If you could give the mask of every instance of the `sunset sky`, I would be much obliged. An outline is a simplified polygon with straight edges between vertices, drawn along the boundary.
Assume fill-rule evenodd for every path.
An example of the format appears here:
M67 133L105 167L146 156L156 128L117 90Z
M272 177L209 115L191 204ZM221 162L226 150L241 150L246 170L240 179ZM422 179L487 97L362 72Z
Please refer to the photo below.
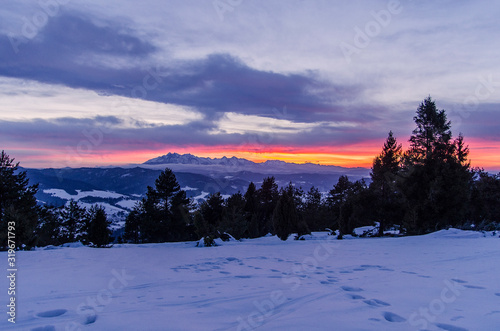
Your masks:
M137 164L171 151L211 157L236 156L260 162L270 159L340 165L370 167L374 156L380 151L390 129L405 147L414 127L413 117L420 102L431 94L438 107L447 111L455 138L461 131L471 149L472 165L500 172L500 1L424 1L240 0L153 0L139 1L55 0L29 1L4 1L0 10L0 147L26 167L67 167Z

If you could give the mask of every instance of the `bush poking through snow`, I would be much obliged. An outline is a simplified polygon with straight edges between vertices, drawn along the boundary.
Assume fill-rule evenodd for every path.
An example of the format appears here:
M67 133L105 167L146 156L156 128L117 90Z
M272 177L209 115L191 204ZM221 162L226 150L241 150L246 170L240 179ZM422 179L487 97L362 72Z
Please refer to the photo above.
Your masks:
M196 247L214 247L218 246L214 239L210 236L206 236L197 242Z

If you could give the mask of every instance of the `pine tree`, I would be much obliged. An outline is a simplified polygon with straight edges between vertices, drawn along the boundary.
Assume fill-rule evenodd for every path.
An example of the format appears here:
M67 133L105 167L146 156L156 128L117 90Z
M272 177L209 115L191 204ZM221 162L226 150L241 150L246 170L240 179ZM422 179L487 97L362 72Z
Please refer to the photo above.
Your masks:
M303 217L306 221L310 229L314 231L322 231L329 226L328 221L327 214L324 207L322 196L321 192L316 188L313 185L306 194L304 204Z
M142 238L141 233L141 214L137 205L127 216L125 222L124 238L125 240L136 244L140 243Z
M272 221L273 221L274 233L282 240L286 240L290 234L297 233L297 239L301 236L310 232L301 215L301 199L303 192L299 189L295 188L290 182L289 185L281 189L276 206L273 212Z
M186 196L185 191L181 190L174 174L171 169L166 168L155 181L155 187L148 186L146 195L134 210L134 215L129 217L128 235L132 236L133 240L144 242L154 242L177 241L191 239L190 233L187 226L192 226L190 213L191 207L191 201ZM135 236L140 234L139 239Z
M407 160L416 165L427 164L436 160L437 158L449 156L450 148L453 145L450 143L452 135L451 130L451 122L448 122L445 110L438 110L433 99L429 95L420 105L414 118L416 126L410 139L410 149L407 154Z
M468 151L461 134L457 140L452 141L451 124L447 119L445 111L437 109L433 100L429 97L420 105L414 118L416 127L410 139L410 149L404 154L404 160L398 187L404 196L406 207L405 223L410 233L422 233L436 230L449 225L454 226L464 221L470 196L470 191L472 176L470 165L466 162Z
M155 181L155 188L154 192L158 197L160 202L163 206L163 211L169 211L170 209L171 198L180 191L180 187L172 170L167 168L162 172L161 172L159 176Z
M38 246L59 245L63 244L62 223L60 218L60 214L61 208L57 208L52 206L42 206L39 211L39 223L37 228Z
M35 196L38 189L38 185L30 185L25 171L19 171L19 163L15 163L3 150L0 154L0 249L7 249L8 225L13 225L15 229L15 243L18 248L30 249L36 245L36 231L38 220L38 209Z
M220 234L218 230L223 218L224 210L224 201L219 191L218 193L211 194L204 203L201 204L200 209L204 219L207 222L209 230L209 235L213 236L214 238L219 236Z
M278 186L274 177L275 176L264 178L261 188L257 191L257 195L259 200L259 223L258 230L259 236L263 236L271 232L273 227L272 222L272 218L273 212L277 203L279 196Z
M383 149L380 155L376 157L373 163L371 175L372 181L370 187L377 199L374 208L375 217L379 220L380 225L379 230L379 235L382 236L388 222L395 223L402 218L400 205L401 205L400 196L396 191L396 180L401 169L402 145L397 143L396 139L390 130L387 140L384 144Z
M259 232L259 220L258 222L259 214L259 206L258 193L255 185L252 181L248 187L246 192L244 196L245 204L244 209L246 221L247 225L248 223L248 228L247 233L243 236L250 238L254 238L259 237L260 233Z
M106 212L103 206L95 205L90 208L88 212L90 221L88 233L88 242L97 247L104 247L108 245L110 241L111 230L109 228L111 222L107 220Z
M348 202L351 196L361 189L361 184L357 184L350 181L348 177L343 175L339 177L338 181L330 192L327 198L328 202L336 221L339 231L338 239L342 239L344 235L350 233L352 229L351 228L350 219L352 212L352 204Z
M242 194L238 192L232 195L225 201L224 210L223 220L220 229L221 233L227 232L232 235L236 239L240 239L244 237L248 232L248 224L246 215L245 210L245 206L246 202Z
M83 207L79 206L77 202L73 200L70 200L63 209L60 214L62 225L62 236L64 242L73 242L78 239L81 239L82 231L84 234L88 230L86 225L89 223L85 221L86 209Z
M476 224L476 229L485 230L500 230L500 173L496 175L491 175L481 169L476 171L476 179L473 184L470 215L471 221ZM496 228L486 228L491 226Z

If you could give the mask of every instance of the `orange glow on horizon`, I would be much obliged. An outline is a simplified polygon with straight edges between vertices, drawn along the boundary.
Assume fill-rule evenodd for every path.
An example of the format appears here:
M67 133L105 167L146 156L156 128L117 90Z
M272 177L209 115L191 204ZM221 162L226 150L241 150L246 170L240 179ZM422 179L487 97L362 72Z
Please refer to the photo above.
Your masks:
M381 151L384 139L380 140L366 141L361 143L341 146L312 146L308 147L272 146L264 148L260 146L212 146L155 146L150 150L120 151L95 152L82 155L69 151L64 150L17 148L11 148L5 151L11 156L16 158L16 162L20 162L22 167L30 168L47 168L111 166L120 166L132 164L140 164L150 159L172 152L183 154L189 153L201 157L219 158L225 156L243 158L259 163L269 160L280 160L293 163L310 163L326 165L333 165L347 167L360 167L371 168L373 160ZM491 171L500 171L500 142L475 139L465 139L470 149L469 159L474 167L481 167ZM405 142L403 148L407 147Z

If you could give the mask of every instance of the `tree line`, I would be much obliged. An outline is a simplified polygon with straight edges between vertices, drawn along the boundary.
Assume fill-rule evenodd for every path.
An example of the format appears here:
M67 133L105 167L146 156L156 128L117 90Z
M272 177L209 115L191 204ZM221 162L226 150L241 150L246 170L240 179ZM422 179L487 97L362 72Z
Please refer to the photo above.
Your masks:
M153 187L149 186L144 197L127 216L122 240L133 243L141 243L196 240L203 238L210 244L217 238L228 239L255 238L271 234L285 240L293 233L298 238L313 231L335 230L339 239L360 226L379 224L378 235L383 237L385 229L396 228L406 235L422 234L449 227L471 228L473 224L476 230L500 230L500 175L491 175L480 169L473 169L468 161L469 149L460 133L454 140L445 111L437 109L434 101L429 97L419 105L414 120L416 126L409 140L409 148L405 151L390 131L380 154L375 157L370 174L371 180L368 185L365 180L352 181L343 175L326 195L313 186L306 192L292 183L279 188L273 176L265 178L259 188L252 182L244 194L236 193L225 199L218 193L210 194L206 200L195 206L180 187L172 170L166 168L156 180ZM17 172L18 166L3 151L0 157L0 225L1 247L5 249L6 225L10 220L16 223L16 241L20 248L28 249L37 245L58 245L68 242L77 241L99 247L106 246L111 240L108 220L102 207L94 206L87 210L73 201L61 208L36 206L37 185L30 186L25 172Z
M193 239L203 237L212 242L214 238L226 238L230 235L237 239L259 237L271 234L285 240L294 232L298 238L307 233L328 229L337 231L339 240L357 227L379 223L378 235L383 237L385 229L396 228L406 235L423 234L449 227L471 228L473 224L479 229L500 230L500 175L491 175L480 169L472 169L468 160L469 150L461 133L453 140L451 129L451 122L447 120L446 111L438 109L432 98L428 97L419 106L413 119L416 125L409 140L410 147L405 151L390 131L380 154L375 157L370 174L371 181L368 185L364 180L352 181L342 175L326 196L313 187L306 192L290 183L279 189L273 176L265 178L260 188L251 182L244 194L237 193L224 200L220 193L212 194L192 212L189 200L179 186L171 169L166 169L155 183L156 188L148 187L148 194L126 219L125 239L136 243Z

